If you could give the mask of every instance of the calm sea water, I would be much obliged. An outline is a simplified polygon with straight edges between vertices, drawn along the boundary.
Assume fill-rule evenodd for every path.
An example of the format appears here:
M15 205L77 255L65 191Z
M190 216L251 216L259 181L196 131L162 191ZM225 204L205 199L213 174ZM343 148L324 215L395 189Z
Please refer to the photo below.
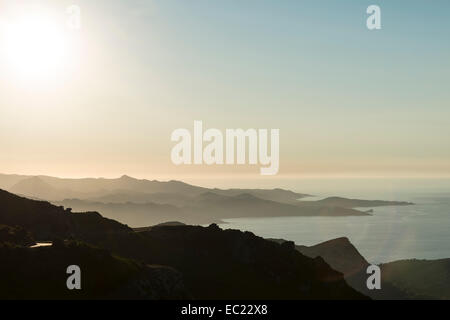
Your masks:
M409 258L428 259L450 258L450 192L442 190L442 186L436 187L439 191L428 188L424 191L420 191L416 188L408 191L399 191L394 187L381 189L375 188L366 188L355 189L345 185L350 189L334 192L328 191L319 195L321 197L334 195L357 198L410 201L416 204L411 206L394 206L374 208L373 216L351 217L291 217L269 218L251 218L229 219L220 227L251 231L257 235L268 238L281 238L291 240L303 245L313 245L331 239L344 236L349 238L361 253L369 262L377 263ZM338 182L333 189L338 190Z

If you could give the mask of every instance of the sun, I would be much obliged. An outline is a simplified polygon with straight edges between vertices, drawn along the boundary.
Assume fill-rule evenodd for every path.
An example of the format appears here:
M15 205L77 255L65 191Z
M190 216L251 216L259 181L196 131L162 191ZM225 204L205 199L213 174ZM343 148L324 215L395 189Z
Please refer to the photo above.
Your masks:
M64 24L59 23L57 20L43 14L33 13L35 14L23 15L2 24L2 47L4 62L10 71L14 73L15 75L28 80L42 80L53 77L62 73L69 63L70 49L70 44L67 37Z

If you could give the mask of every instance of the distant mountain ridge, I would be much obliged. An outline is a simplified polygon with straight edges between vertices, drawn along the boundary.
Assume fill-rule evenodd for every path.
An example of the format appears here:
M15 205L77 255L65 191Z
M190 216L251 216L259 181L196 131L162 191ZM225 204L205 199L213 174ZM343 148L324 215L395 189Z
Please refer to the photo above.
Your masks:
M261 189L210 189L192 185L179 181L163 181L140 179L133 178L125 175L117 179L94 178L68 179L58 178L46 176L31 176L9 175L0 174L0 188L19 194L26 196L30 196L49 201L60 201L67 198L90 199L105 196L114 193L126 191L131 194L135 192L140 195L147 194L175 194L187 196L196 196L209 191L223 195L236 195L242 193L246 193L278 199L278 201L295 201L309 195L292 192L288 190L278 189L267 190ZM45 189L59 190L64 191L61 196L56 195L51 199L46 198L48 192L41 193L37 188L33 188L37 181L46 187ZM69 191L71 196L66 196Z
M200 224L221 223L225 219L247 217L301 216L362 216L370 214L353 209L328 206L290 204L262 199L248 193L238 194L234 196L226 196L217 194L213 192L206 192L191 198L187 202L176 205L151 202L137 203L128 202L124 203L107 203L76 199L67 199L63 201L54 202L54 204L72 208L78 211L98 211L108 217L129 225L133 227L143 227L160 223L171 220L177 220L189 224Z
M64 179L45 176L0 175L0 185L9 185L9 191L29 198L50 201L55 204L72 208L77 211L97 211L108 217L129 225L133 227L144 227L171 220L175 220L190 224L204 224L217 223L230 218L258 217L305 216L366 216L372 213L354 209L360 205L364 206L397 205L405 205L403 202L372 201L332 197L318 201L298 201L309 195L279 188L271 189L212 189L190 185L180 181L173 181L162 182L153 180L137 179L125 175L117 179L92 178L78 179Z
M71 190L63 189L58 189L52 186L39 177L31 177L20 181L13 185L9 190L10 192L21 195L30 196L41 199L53 199L58 198L62 196L65 198L69 198L73 196L73 192Z

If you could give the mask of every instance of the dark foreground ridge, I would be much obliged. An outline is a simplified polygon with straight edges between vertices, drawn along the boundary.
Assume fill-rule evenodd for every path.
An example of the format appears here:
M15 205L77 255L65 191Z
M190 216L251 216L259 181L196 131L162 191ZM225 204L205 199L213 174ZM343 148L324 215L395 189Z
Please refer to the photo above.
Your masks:
M181 274L177 271L170 267L146 265L132 260L111 255L107 250L93 247L83 243L70 241L70 242L54 244L48 247L29 248L0 244L0 255L2 259L0 266L0 299L185 299L190 297L183 283ZM75 263L82 269L82 290L67 290L65 268Z
M305 255L314 258L320 256L334 269L342 273L348 284L356 290L376 300L385 300L450 299L450 259L428 260L403 260L386 263L380 265L381 271L381 290L369 290L366 285L367 275L366 270L370 263L364 258L347 238L337 238L310 247L298 245L296 249ZM273 240L283 244L284 240Z
M94 298L182 299L188 297L196 299L367 299L362 295L347 285L341 273L334 270L320 257L310 258L298 252L292 242L278 244L256 236L251 233L234 230L222 230L214 224L207 228L196 226L158 226L137 233L127 226L103 217L96 212L74 213L46 202L27 199L0 190L0 224L19 231L22 236L9 238L1 244L0 254L2 258L0 292L0 297L18 299L35 298L44 299L57 297L63 299ZM83 277L82 285L86 290L66 292L66 267L72 264L80 265ZM53 246L37 248L25 247L31 238L33 242L53 241Z

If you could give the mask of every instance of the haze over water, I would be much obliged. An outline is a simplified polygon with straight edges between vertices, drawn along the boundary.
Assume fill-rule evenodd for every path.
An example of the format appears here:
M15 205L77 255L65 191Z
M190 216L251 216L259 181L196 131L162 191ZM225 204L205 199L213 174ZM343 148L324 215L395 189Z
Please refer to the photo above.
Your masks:
M319 197L334 196L341 196L353 198L409 201L415 204L411 206L395 206L374 208L373 216L327 217L292 217L270 218L250 218L230 219L220 227L247 230L266 238L281 238L291 240L300 245L312 245L338 237L348 237L360 252L369 262L376 263L387 262L402 259L437 259L450 257L450 192L448 179L400 179L394 180L328 179L322 181L323 192L319 192L317 181L312 182L301 181L296 183L303 188L294 191L309 193L303 187L308 184L317 196L309 199L314 200ZM332 184L335 191L329 190Z

